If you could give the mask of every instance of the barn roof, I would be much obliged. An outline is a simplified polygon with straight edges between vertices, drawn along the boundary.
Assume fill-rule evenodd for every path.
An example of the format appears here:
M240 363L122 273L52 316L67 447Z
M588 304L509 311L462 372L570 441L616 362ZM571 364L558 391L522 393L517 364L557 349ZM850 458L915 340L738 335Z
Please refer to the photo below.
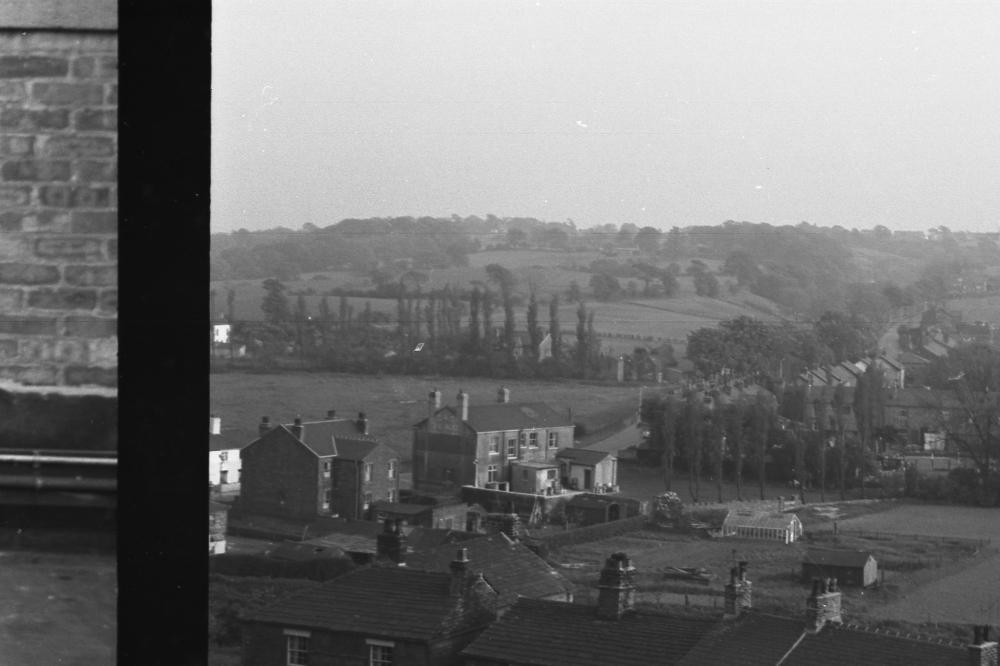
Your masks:
M814 564L824 566L847 567L864 567L868 561L872 556L869 552L863 551L832 549L819 549L809 548L806 553L803 560L803 564Z

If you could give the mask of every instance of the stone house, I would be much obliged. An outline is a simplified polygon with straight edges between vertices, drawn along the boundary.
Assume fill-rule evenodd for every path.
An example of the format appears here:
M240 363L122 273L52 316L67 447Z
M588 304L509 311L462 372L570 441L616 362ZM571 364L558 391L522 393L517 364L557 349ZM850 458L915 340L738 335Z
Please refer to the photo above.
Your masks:
M809 548L802 562L802 580L807 581L818 578L836 578L843 586L866 587L876 584L878 578L878 565L874 557L869 552L846 550Z
M460 664L458 653L496 618L498 594L461 549L447 572L421 571L392 564L357 570L243 617L243 665L248 666L301 666L340 666L405 664L415 666L450 666Z
M396 452L368 434L368 422L362 411L356 420L337 418L331 412L326 420L309 422L296 418L294 424L271 426L266 416L259 426L259 437L241 451L242 466L241 511L301 520L312 520L321 516L336 516L349 519L368 519L375 500L397 501L399 489L399 464Z
M558 450L573 446L574 427L569 415L558 412L544 403L511 403L509 390L502 388L498 393L498 402L491 404L470 406L468 393L459 392L456 406L441 406L441 393L435 390L429 396L428 417L414 426L413 453L413 483L415 491L425 493L453 493L463 486L508 489L512 479L512 468L515 463L552 463Z

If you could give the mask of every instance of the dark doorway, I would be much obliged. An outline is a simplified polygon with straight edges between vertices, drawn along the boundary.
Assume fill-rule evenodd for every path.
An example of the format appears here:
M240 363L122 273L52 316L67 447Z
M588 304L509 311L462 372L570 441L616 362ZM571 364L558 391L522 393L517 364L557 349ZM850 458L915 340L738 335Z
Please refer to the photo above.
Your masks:
M591 490L593 485L593 470L589 469L584 469L584 481L583 485L585 490Z
M620 519L620 509L619 505L615 504L611 504L608 508L608 521L615 521Z

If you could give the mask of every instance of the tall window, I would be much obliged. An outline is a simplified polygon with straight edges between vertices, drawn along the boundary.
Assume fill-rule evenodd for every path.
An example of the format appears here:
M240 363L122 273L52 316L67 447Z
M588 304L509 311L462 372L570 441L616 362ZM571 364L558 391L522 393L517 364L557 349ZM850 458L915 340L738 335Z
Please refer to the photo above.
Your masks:
M538 431L533 431L528 434L528 448L538 448Z
M489 443L489 454L500 454L500 434L493 434L489 436L488 445Z
M548 448L553 449L558 448L559 444L559 433L556 431L550 431L548 434Z
M323 504L322 506L323 510L329 510L331 502L332 496L332 490L326 490L324 494Z
M496 482L498 473L498 465L492 464L487 466L487 482Z
M370 639L367 641L369 649L369 657L368 666L392 666L393 660L394 644L386 641L378 641Z
M388 462L388 479L392 480L396 479L397 469L397 460L393 459Z
M286 640L286 662L287 666L308 666L309 641L310 633L306 632L294 630L285 630Z
M363 496L363 509L366 510L370 508L373 500L373 496L371 492L366 492Z
M369 483L372 481L373 463L364 463L363 470L363 483Z
M331 462L327 460L328 461L323 461L323 476L329 479L331 472Z
M527 438L526 437L527 433L523 431L518 433L518 446L523 449L526 445Z
M518 442L516 436L510 435L512 436L508 436L507 443L507 457L511 459L516 459L518 455Z

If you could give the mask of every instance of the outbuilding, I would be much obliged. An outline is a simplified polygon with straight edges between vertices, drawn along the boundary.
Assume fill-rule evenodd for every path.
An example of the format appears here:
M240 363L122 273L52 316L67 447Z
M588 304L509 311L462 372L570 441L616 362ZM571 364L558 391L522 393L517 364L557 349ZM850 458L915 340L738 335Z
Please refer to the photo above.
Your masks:
M878 576L877 562L870 552L863 551L832 549L809 549L806 554L802 563L802 580L807 581L817 578L823 579L830 578L836 578L839 585L844 586L867 587L876 583Z
M747 538L783 541L787 544L797 541L802 536L803 528L798 516L793 513L777 513L741 510L730 511L724 520L721 531L721 536L726 537L733 536Z

